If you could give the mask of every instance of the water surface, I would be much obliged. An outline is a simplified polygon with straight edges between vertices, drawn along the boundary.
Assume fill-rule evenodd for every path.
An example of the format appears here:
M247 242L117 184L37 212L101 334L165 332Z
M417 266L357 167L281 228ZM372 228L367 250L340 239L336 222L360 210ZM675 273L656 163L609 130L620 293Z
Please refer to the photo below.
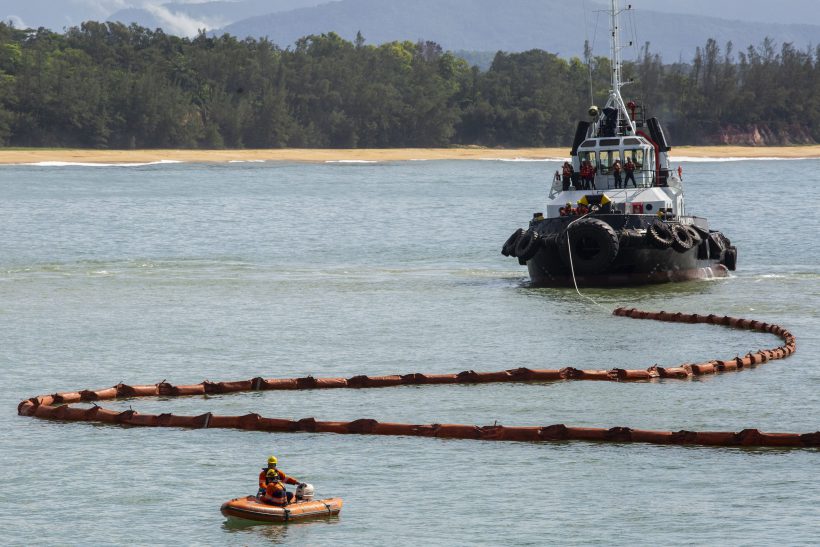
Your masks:
M739 249L739 271L730 279L631 289L586 291L603 309L565 289L529 289L524 268L499 254L501 242L542 208L556 163L465 161L308 165L282 163L213 165L173 164L134 167L0 166L0 416L0 535L7 544L355 544L359 545L728 544L813 544L820 531L820 451L549 443L533 444L229 431L156 430L45 422L15 416L18 401L36 394L113 385L277 377L495 370L518 367L635 368L721 358L781 344L776 337L701 325L659 324L612 317L608 311L617 306L741 316L785 325L798 338L795 356L743 372L693 380L633 384L562 382L549 384L412 387L379 390L249 394L116 403L118 408L187 414L256 412L273 417L522 425L624 426L653 429L818 431L820 403L820 253L817 248L820 161L683 162L688 211L709 218ZM339 519L292 525L236 527L217 512L223 500L254 492L256 476L268 453L278 454L283 470L315 485L320 496L343 496L346 505Z

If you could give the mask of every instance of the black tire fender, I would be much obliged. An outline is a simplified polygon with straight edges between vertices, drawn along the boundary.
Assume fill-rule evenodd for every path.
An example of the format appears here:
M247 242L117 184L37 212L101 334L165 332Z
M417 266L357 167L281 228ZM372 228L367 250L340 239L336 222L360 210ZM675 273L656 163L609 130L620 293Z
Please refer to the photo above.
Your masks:
M590 275L599 273L608 267L615 259L620 249L619 236L610 225L599 219L588 217L571 224L563 231L559 239L559 245L560 255L565 265L570 269L570 254L573 268L576 273Z
M688 231L692 238L693 242L693 247L694 247L700 244L702 240L702 238L698 230L691 226L692 225L688 225L683 227Z
M665 249L671 246L674 238L670 227L664 223L656 220L650 224L647 228L646 236L652 245L660 249Z
M539 237L537 233L531 230L527 230L521 234L516 243L515 249L515 253L518 258L526 262L535 256L539 249L540 243Z
M679 224L671 225L671 231L673 240L671 244L672 248L678 252L683 253L691 249L694 244L694 240L688 230L683 226Z
M524 231L522 228L519 228L509 237L503 245L501 251L502 255L507 256L516 256L515 253L516 244L518 239Z
M558 242L559 234L554 232L552 233L544 234L540 234L539 239L543 248L547 249L553 249L558 246Z
M723 256L722 263L731 271L735 271L737 262L737 251L736 247L732 246L725 250Z

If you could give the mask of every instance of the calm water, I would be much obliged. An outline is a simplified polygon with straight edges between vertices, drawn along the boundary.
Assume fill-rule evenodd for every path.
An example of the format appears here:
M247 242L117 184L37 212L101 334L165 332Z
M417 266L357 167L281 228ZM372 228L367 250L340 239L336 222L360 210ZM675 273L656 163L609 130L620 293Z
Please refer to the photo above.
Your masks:
M465 545L622 544L813 544L820 534L820 451L724 449L630 445L485 443L470 441L222 431L147 430L45 422L16 416L16 403L36 394L109 385L273 377L488 370L518 367L633 368L725 357L781 343L775 337L712 327L658 324L615 318L568 290L527 288L525 269L498 253L503 240L542 206L556 162L480 162L300 165L287 164L161 165L138 167L0 166L0 504L0 542L7 544ZM691 381L416 387L363 391L247 394L168 401L149 400L119 403L143 411L233 414L255 411L267 416L481 424L610 426L663 429L813 431L820 429L820 268L818 204L820 161L683 162L689 211L710 218L739 248L739 271L731 279L615 291L585 291L603 305L737 315L783 324L798 337L796 356L752 370ZM283 470L315 485L320 496L343 496L346 505L339 519L283 526L233 526L217 512L223 500L254 492L256 476L268 453L278 454Z

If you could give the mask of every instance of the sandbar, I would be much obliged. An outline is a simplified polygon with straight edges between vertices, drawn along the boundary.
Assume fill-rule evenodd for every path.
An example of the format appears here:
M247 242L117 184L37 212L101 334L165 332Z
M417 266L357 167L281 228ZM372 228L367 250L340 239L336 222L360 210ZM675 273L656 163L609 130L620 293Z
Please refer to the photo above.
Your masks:
M205 150L173 149L112 150L39 148L0 148L0 164L35 164L47 162L64 163L98 163L103 164L148 163L165 161L207 163L250 162L257 161L318 163L333 162L379 162L441 160L559 160L569 157L569 148L524 148L506 149L475 147L455 147L451 148L350 149L273 149ZM674 147L671 153L672 161L676 158L820 158L820 145L806 146L766 147L721 146Z

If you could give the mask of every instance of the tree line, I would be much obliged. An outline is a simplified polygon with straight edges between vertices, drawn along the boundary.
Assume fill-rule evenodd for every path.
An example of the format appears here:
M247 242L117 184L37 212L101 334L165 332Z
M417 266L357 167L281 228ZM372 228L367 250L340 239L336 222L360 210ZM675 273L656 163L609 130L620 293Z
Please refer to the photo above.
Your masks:
M584 119L591 100L605 102L610 78L609 59L590 56L566 60L547 52L497 53L489 69L482 71L432 42L396 42L368 46L360 35L352 43L333 33L303 37L291 48L282 49L269 41L202 34L190 39L118 23L86 22L61 34L44 29L18 29L0 22L0 146L117 148L428 147L459 145L512 146L569 146L577 120ZM666 64L645 45L640 60L625 64L624 75L636 81L622 93L643 101L649 113L665 120L674 144L712 143L726 127L760 125L772 133L800 134L805 142L820 142L820 51L801 51L786 43L778 49L769 39L735 55L731 42L722 48L710 39L691 62Z

